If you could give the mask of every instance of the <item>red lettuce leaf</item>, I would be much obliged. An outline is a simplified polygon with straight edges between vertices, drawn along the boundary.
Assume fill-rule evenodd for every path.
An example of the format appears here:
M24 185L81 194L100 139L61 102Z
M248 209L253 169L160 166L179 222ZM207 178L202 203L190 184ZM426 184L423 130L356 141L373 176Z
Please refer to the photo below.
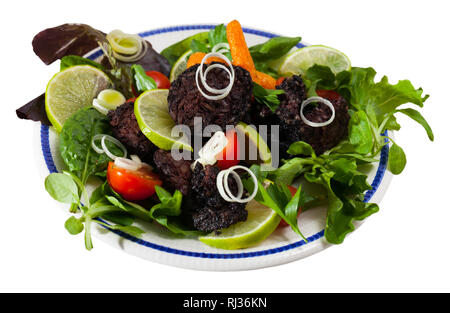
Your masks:
M76 55L81 56L98 47L98 41L102 42L106 41L106 34L87 25L83 24L64 24L56 27L46 29L37 34L32 41L33 49L36 54L44 63L48 65L61 58L67 55Z

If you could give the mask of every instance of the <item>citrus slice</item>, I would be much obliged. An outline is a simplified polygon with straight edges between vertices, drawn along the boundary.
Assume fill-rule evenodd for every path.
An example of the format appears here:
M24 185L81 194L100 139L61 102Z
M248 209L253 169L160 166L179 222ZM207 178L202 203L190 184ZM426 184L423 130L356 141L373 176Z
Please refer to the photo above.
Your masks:
M254 200L252 200L247 204L246 209L248 212L248 216L246 221L238 223L220 231L220 234L213 233L199 238L200 241L208 245L218 248L231 250L234 249L240 249L250 247L259 243L268 237L277 227L281 220L277 213L270 208L265 206Z
M170 74L170 80L171 82L175 80L178 76L179 75L187 69L187 62L189 57L192 52L193 51L189 50L184 53L184 54L180 56L173 66L171 71Z
M52 124L59 133L61 131L64 123L71 115L83 107L92 105L93 99L95 99L102 90L113 87L113 84L106 74L94 67L87 65L81 65L68 68L56 74L48 83L45 95L45 107L47 115Z
M144 92L136 100L134 106L134 110L139 127L146 137L161 149L168 150L182 148L192 151L193 150L188 141L188 140L182 137L176 137L172 135L172 128L176 125L169 113L167 99L169 90L165 89L155 89Z
M279 75L286 76L305 74L308 69L315 64L327 66L336 74L342 71L349 70L351 69L351 64L349 58L343 53L333 48L319 45L312 45L314 46L309 46L296 50L285 57L285 58L279 69Z
M240 159L245 161L245 163L252 164L263 164L271 167L272 163L272 157L271 152L267 144L263 138L255 128L244 123L240 122L235 126L238 136L243 136L244 140L240 140L241 137L238 137L238 141L239 141L241 145L239 151L243 154L240 155Z

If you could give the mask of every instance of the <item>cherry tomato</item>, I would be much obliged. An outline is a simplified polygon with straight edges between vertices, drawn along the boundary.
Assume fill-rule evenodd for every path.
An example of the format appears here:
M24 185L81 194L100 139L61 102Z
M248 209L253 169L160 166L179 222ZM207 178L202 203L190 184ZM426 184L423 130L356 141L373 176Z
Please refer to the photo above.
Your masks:
M156 174L151 172L151 170L145 167L142 168L137 171L131 171L115 166L114 162L109 162L107 172L107 180L112 189L122 196L125 200L132 201L144 200L144 199L148 198L154 194L156 185L161 186L162 182Z
M287 77L279 77L276 82L276 86L280 85L286 78Z
M317 95L320 97L324 98L328 100L337 100L341 97L336 91L330 90L316 90Z
M218 167L222 170L224 170L236 165L239 163L239 151L238 138L237 134L235 130L230 130L226 132L226 137L228 141L227 146L216 156L217 162Z
M294 187L289 185L286 187L288 187L292 195L293 197L297 191L297 188ZM283 220L282 219L278 227L285 227L290 225L288 224ZM301 211L301 209L298 210L298 215L300 215Z
M147 71L146 74L152 78L153 78L157 85L157 88L160 89L169 89L170 87L170 82L168 78L163 74L157 71Z

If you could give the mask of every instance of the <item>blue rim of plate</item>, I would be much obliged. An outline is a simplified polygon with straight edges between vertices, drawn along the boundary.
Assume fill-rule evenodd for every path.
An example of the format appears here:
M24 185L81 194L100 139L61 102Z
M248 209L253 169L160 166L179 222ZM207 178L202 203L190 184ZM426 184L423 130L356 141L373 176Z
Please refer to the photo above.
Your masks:
M308 242L302 240L286 245L274 248L258 251L238 253L206 253L189 251L176 249L160 245L140 239L120 231L115 230L105 227L112 232L137 244L159 251L182 256L210 259L236 259L249 258L276 254L297 248L318 240L324 236L324 230L321 231L307 238ZM387 164L389 152L389 146L385 145L382 149L378 168L374 179L371 185L372 189L366 192L364 198L364 202L369 202L379 187L382 181L387 168ZM56 173L57 169L54 162L50 147L49 136L49 127L45 125L41 125L41 147L46 165L50 173ZM140 36L144 37L171 32L193 30L206 30L214 27L217 25L184 25L157 29L145 32L139 33ZM268 38L272 38L279 35L249 28L243 28L244 33L252 34ZM101 50L92 54L87 58L95 59L103 54ZM299 48L306 46L300 43L296 46Z

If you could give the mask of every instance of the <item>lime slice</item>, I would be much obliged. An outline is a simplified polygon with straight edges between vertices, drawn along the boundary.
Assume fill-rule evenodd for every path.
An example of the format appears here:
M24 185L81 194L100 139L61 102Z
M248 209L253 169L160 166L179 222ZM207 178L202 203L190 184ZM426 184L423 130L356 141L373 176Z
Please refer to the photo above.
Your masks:
M171 82L175 80L178 76L179 75L187 69L187 62L189 57L192 52L193 51L189 50L184 53L184 54L180 56L173 66L171 71L170 74L170 80Z
M303 74L312 66L315 64L327 66L336 74L342 71L349 70L351 69L351 64L349 58L343 53L333 48L319 45L309 46L294 51L285 58L279 69L279 74L283 76L287 76Z
M193 150L186 139L172 136L172 128L176 125L169 113L167 99L169 91L166 89L154 89L145 92L136 99L134 109L138 124L141 130L147 138L160 148L166 150L171 150L172 148L183 148L191 151Z
M237 138L240 143L240 151L243 155L240 156L240 159L245 161L245 163L252 164L263 164L267 165L271 167L272 163L272 157L271 152L265 141L255 128L244 123L240 122L235 126L238 136L244 136L245 140L240 140L240 137Z
M281 218L270 208L265 206L254 200L252 200L247 204L246 209L248 212L248 219L244 222L240 222L227 228L222 230L218 235L214 232L206 236L200 237L199 240L208 245L223 249L240 249L249 247L257 244L267 238L277 227L281 220Z
M45 95L45 106L47 115L52 124L59 133L61 131L64 123L71 115L83 107L92 105L93 99L95 99L101 91L108 88L112 88L113 84L106 74L94 67L87 65L81 65L68 68L56 74L48 83Z

